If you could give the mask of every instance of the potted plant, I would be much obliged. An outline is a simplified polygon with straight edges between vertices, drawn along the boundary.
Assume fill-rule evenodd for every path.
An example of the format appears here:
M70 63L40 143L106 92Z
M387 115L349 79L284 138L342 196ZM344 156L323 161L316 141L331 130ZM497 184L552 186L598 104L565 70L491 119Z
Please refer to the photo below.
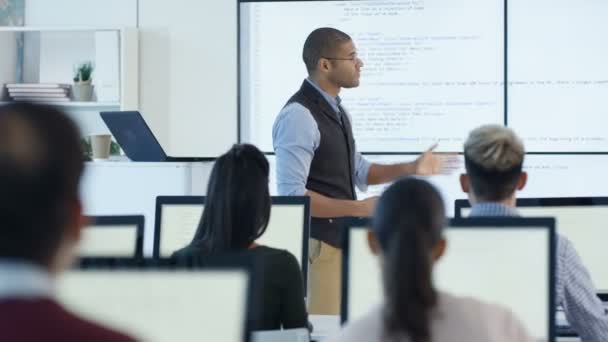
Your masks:
M74 83L72 90L72 96L74 101L91 101L93 96L92 75L94 68L91 62L87 61L88 62L81 63L75 66Z

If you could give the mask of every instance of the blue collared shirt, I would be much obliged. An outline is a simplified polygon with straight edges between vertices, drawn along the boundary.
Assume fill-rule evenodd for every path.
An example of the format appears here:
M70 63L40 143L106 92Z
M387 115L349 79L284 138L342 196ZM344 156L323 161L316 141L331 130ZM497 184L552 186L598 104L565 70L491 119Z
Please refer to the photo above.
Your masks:
M596 295L596 291L588 271L583 264L571 241L565 237L557 234L557 268L556 291L556 304L563 307L565 315L573 330L577 332L583 342L593 342L608 341L608 315L602 303ZM470 217L483 217L520 216L517 210L499 203L480 203L472 206Z
M48 272L40 267L30 263L11 260L0 259L0 299L5 298L21 298L26 299L51 298L53 293L53 283L52 278Z
M305 194L307 180L316 149L320 146L321 136L317 124L310 111L299 103L291 103L283 108L276 119L273 128L273 146L276 157L277 189L279 195L288 196L301 196ZM367 178L371 164L355 148L355 173L353 178L356 186L362 191L367 191ZM313 82L307 79L310 84L317 90L334 110L337 116L339 115L340 98L332 96L321 89Z

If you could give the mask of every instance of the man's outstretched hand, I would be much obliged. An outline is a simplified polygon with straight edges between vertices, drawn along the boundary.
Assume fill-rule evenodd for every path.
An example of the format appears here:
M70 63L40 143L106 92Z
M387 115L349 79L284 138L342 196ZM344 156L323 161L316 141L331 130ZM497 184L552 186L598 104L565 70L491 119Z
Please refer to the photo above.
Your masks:
M460 162L456 153L434 153L433 151L437 148L438 144L435 144L415 160L415 174L421 176L427 176L445 174L450 174L459 169L460 166Z

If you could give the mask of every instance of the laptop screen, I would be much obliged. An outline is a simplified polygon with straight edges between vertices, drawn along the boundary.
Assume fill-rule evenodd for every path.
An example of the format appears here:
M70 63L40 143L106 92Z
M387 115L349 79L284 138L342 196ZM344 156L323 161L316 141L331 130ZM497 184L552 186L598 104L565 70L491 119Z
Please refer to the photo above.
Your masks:
M143 248L143 232L144 216L96 216L87 218L92 223L82 229L78 253L79 257L141 257Z
M605 247L608 240L608 198L526 198L517 200L518 211L524 217L555 217L557 232L571 241L581 258L583 263L590 273L594 284L600 293L608 293L608 272L606 272L606 260L608 260L608 248ZM471 211L467 201L458 206L463 217L467 217Z
M434 267L434 283L438 291L442 291L458 296L469 296L491 303L498 303L510 309L520 318L531 335L540 340L548 340L553 333L554 308L552 305L554 250L552 246L553 228L551 219L531 220L524 219L504 220L477 220L455 219L444 232L448 242L447 251ZM344 320L360 317L382 301L383 293L380 263L378 257L372 254L367 243L368 221L352 222L346 234L344 250L343 273L345 281L343 294L342 315ZM517 253L513 253L516 245Z
M105 267L97 269L72 270L60 277L57 285L57 294L59 301L71 311L84 318L126 333L142 341L163 342L199 340L237 342L243 341L247 308L248 274L245 270L231 269L157 269L153 267L142 269L127 269Z
M100 114L102 119L110 131L129 159L133 161L146 162L159 162L167 160L167 156L151 130L146 123L141 114L137 111L119 111L117 112L101 112Z

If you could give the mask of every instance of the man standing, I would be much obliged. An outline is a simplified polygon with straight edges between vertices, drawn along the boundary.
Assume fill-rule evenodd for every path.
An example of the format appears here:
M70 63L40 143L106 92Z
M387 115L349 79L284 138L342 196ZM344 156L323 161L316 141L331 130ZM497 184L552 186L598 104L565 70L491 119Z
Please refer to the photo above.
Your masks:
M66 310L54 300L53 290L55 281L62 271L71 264L83 224L78 191L83 167L80 139L76 126L65 115L50 107L23 103L0 106L0 341L92 341L129 342L134 340L128 337L77 317Z
M354 186L364 190L369 185L386 183L406 175L429 175L441 173L444 167L444 159L432 154L432 148L413 162L389 165L373 164L364 159L356 149L350 118L340 103L339 93L341 89L357 87L363 62L359 59L352 39L345 33L333 28L319 28L310 33L304 44L303 58L308 74L301 87L288 101L277 117L273 129L273 142L277 163L277 181L279 194L289 196L308 195L311 199L311 211L312 215L311 230L308 304L310 314L339 315L341 282L340 275L341 260L340 237L341 218L352 216L371 216L377 198L357 201Z
M516 191L523 189L527 181L527 175L522 169L525 154L523 144L513 131L502 126L488 125L473 130L465 143L464 149L466 173L460 176L461 189L467 194L472 207L470 217L490 217L519 216L516 206ZM589 274L573 245L566 237L557 234L556 304L563 307L568 321L584 342L608 341L608 315L597 295Z

